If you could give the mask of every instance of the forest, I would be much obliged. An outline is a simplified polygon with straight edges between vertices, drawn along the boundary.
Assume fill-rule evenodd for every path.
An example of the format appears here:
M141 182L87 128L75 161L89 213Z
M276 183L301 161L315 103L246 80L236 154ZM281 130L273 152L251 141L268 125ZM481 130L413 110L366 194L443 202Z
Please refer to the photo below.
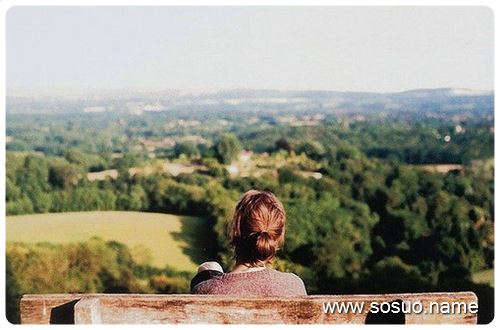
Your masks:
M297 273L304 281L309 294L375 293L473 290L479 297L481 323L488 323L493 317L493 284L474 281L474 274L494 268L494 208L492 107L475 116L465 111L444 114L438 110L427 110L431 115L403 111L388 115L359 113L337 114L318 110L283 114L278 111L235 111L231 108L218 111L162 112L138 116L114 113L50 115L7 114L6 193L7 215L98 210L125 210L199 216L207 227L207 251L229 271L232 264L232 252L227 239L227 226L239 196L250 188L272 191L283 201L287 214L287 233L285 246L273 264L277 269ZM128 292L189 293L190 272L152 266L133 259L127 245L98 238L67 244L17 242L7 236L7 314L10 322L18 322L18 300L22 293L77 292ZM115 169L118 176L89 181L89 173ZM164 163L179 164L191 170L175 175L161 168ZM426 165L455 165L451 170L432 171Z

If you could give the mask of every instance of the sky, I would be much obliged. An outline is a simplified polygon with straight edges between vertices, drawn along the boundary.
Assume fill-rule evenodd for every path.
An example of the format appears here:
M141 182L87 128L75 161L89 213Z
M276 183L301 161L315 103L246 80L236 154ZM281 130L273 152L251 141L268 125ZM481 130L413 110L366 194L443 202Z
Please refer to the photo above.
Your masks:
M295 90L322 90L392 92L424 88L465 88L485 90L493 90L493 11L486 7L117 7L40 7L13 7L8 11L6 20L7 90L26 89L64 91L131 89L152 90L173 89L191 91L241 88Z

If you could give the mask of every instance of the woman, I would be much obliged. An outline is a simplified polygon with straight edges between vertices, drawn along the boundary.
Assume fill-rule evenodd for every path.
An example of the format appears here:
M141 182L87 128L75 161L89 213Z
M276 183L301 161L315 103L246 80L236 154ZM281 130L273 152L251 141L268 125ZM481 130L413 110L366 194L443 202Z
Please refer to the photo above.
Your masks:
M302 280L296 274L279 272L269 267L277 252L284 242L286 215L282 204L272 193L254 190L250 190L244 194L236 207L230 229L230 235L231 245L235 248L236 264L232 271L202 282L193 288L193 293L202 294L216 294L246 296L294 296L307 294Z

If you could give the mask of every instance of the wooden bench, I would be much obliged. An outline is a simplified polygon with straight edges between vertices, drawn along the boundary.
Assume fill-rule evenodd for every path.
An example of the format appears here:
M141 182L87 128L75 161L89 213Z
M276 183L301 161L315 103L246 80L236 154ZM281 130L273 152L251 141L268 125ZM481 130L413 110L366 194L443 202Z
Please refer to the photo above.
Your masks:
M453 293L430 293L367 295L319 295L289 298L242 298L226 296L200 295L115 294L56 294L24 295L20 302L21 324L52 324L68 323L81 324L136 324L159 323L233 323L266 324L280 323L285 324L364 323L404 323L409 324L440 323L477 323L477 314L469 311L462 313L427 313L431 302L442 304L477 304L477 296L471 292L457 292ZM420 302L424 308L424 313L387 313L369 313L371 302L384 303L400 303L407 304ZM324 309L327 302L365 303L362 313L325 313Z

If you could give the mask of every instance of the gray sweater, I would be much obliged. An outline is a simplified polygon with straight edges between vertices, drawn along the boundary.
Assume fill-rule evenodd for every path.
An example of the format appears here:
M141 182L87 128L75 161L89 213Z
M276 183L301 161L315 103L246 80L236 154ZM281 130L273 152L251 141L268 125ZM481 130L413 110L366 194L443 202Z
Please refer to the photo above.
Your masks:
M292 273L284 273L268 268L262 269L264 270L236 273L225 273L221 275L200 283L193 288L193 293L198 294L232 295L236 296L247 297L284 296L294 296L307 295L303 281L296 275Z

